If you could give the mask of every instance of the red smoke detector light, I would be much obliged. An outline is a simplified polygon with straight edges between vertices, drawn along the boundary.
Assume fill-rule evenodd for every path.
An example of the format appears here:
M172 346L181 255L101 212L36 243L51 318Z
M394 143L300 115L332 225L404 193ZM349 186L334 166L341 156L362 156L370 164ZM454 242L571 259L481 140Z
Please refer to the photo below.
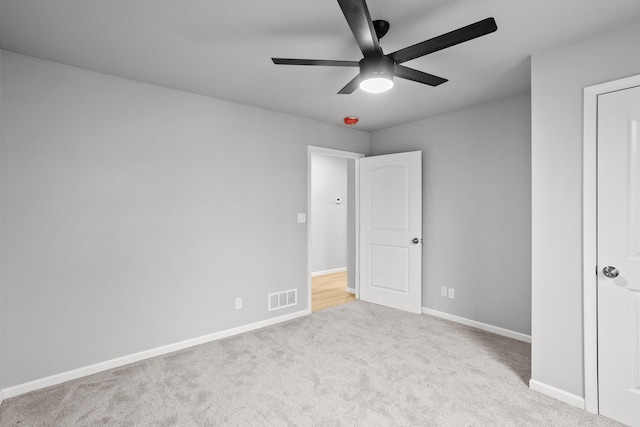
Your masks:
M357 124L359 120L358 117L352 116L347 116L349 117L345 117L344 120L345 125L347 125L352 126Z

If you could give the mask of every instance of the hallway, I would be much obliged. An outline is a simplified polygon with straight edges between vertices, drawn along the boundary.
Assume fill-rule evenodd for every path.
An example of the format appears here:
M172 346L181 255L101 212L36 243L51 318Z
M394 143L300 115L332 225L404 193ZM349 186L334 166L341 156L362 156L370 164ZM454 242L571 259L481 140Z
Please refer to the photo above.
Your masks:
M312 312L320 311L327 308L344 304L355 300L355 295L346 291L347 285L347 272L341 272L312 277Z

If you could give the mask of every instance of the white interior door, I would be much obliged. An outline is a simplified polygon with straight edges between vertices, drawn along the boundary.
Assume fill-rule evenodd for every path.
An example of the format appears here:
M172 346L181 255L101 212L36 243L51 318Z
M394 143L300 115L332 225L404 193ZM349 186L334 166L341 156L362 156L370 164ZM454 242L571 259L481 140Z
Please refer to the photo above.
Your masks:
M360 158L360 299L366 301L416 313L421 313L422 207L422 184L421 151Z
M598 373L599 413L632 426L640 426L640 99L640 86L629 89L603 94L598 97L598 289Z

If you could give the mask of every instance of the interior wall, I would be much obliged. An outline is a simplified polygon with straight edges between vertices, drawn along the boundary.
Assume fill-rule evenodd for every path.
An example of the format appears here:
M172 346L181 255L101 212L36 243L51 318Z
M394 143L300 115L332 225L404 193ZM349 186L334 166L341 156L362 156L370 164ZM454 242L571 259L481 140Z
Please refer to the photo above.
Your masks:
M640 74L640 56L636 54L640 37L640 21L532 55L532 343L532 380L580 397L584 396L583 365L582 205L583 87Z
M531 243L530 224L530 96L526 94L373 133L371 140L372 155L419 150L423 152L423 307L525 334L530 334L530 257ZM441 285L455 289L455 300L440 296Z
M5 257L4 246L5 239L4 230L4 190L4 179L6 167L5 161L4 138L3 107L2 69L2 52L0 49L0 403L3 398L4 381L5 353L6 317L6 304L5 306L6 294L5 267L4 262Z
M357 212L356 207L356 171L354 159L347 159L347 279L348 289L355 293L356 291L356 243L357 245L356 236L356 216Z
M5 203L3 233L7 261L2 267L6 284L4 388L122 356L243 325L307 309L307 225L297 223L297 213L307 211L307 144L368 154L369 134L364 132L150 85L5 52L2 56L4 160L4 185L0 199ZM267 293L293 288L298 288L298 306L267 312ZM243 309L235 310L235 297L243 298Z
M348 203L347 180L347 158L315 154L311 158L311 234L312 238L311 255L311 273L323 272L347 267L347 211ZM340 198L340 204L336 203L336 198Z

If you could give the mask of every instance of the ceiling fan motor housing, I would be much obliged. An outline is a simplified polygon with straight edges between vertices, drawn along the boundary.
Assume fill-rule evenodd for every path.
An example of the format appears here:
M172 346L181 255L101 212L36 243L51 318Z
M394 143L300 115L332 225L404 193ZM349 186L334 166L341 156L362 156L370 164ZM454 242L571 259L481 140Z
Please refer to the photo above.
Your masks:
M387 56L383 56L379 57L366 57L359 61L361 79L365 80L368 78L392 78L393 76L395 61Z
M359 61L360 72L359 77L359 86L363 91L371 93L379 93L387 91L393 87L393 81L395 61L389 57L383 56L374 56L372 57L366 57Z

